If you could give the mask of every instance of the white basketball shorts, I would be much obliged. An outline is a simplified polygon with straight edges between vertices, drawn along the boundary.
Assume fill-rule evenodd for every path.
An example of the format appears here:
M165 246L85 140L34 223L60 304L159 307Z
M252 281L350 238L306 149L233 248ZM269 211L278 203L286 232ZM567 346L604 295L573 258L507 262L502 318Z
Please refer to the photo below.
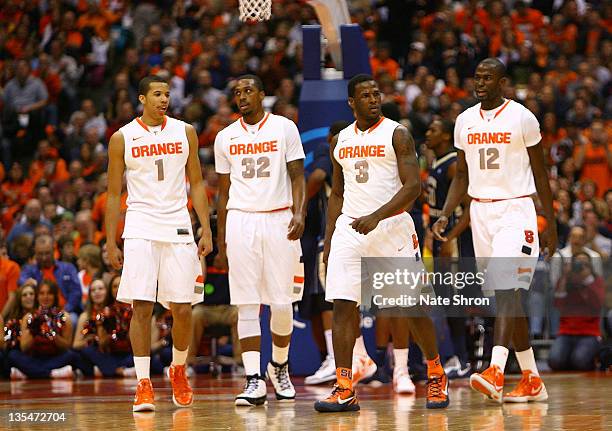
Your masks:
M492 202L472 201L470 208L471 225L474 249L480 272L486 269L484 290L496 290L529 289L534 273L539 253L539 241L537 225L537 217L533 200L529 197L523 197Z
M369 277L367 270L362 274L361 259L366 257L399 258L414 257L420 255L419 250L418 239L412 218L408 213L404 213L382 220L375 229L366 235L356 232L350 225L355 219L341 213L337 220L331 242L331 246L327 269L326 284L326 300L332 303L334 299L350 300L360 304L362 296L362 277ZM419 259L418 267L422 268L422 259ZM418 295L419 291L415 289L413 295ZM391 273L395 268L387 268Z
M170 303L188 303L195 304L203 301L203 289L196 289L201 293L195 293L196 280L202 281L202 271L195 243L175 243L127 238L124 242L124 262L120 285L116 300L130 304L135 300L158 302L168 309Z
M281 305L291 304L301 299L303 290L303 269L301 245L299 241L291 241L287 239L288 227L293 214L289 209L271 212L246 212L232 209L228 211L226 225L226 240L229 271L229 281L231 304L238 305L252 304Z

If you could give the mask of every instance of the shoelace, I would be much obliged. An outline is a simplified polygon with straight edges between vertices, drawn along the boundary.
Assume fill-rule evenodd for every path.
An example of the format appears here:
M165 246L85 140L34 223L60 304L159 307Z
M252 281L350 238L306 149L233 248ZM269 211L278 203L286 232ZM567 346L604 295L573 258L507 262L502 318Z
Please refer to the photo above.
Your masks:
M286 390L291 389L291 384L289 379L288 368L288 363L281 366L275 367L274 366L274 370L276 378L279 382L282 390Z
M428 385L428 397L437 398L441 398L443 394L442 389L442 379L439 377L432 376L429 380Z
M188 387L187 380L184 367L175 367L174 370L174 377L176 385L181 389L185 389Z
M254 377L247 377L247 381L245 385L244 392L247 393L253 392L257 390L258 388L258 382L259 378L256 376L252 376Z
M148 389L150 391L152 390L151 386L149 382L144 380L141 380L138 384L137 389L137 393L139 393L141 398L145 395L145 391ZM150 393L147 393L147 399Z
M332 390L332 392L329 397L330 399L335 397L340 392L344 390L345 388L340 387L338 384L334 384Z

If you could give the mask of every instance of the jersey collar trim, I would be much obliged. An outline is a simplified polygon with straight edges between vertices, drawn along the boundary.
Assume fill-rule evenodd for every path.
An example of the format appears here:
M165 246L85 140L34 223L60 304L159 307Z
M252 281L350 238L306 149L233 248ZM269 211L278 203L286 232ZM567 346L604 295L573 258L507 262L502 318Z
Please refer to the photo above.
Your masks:
M450 159L457 156L457 152L455 151L450 151L452 152L447 153L440 158L435 160L432 164L432 169L436 169L437 167L445 162Z
M493 119L497 118L506 107L507 107L511 100L509 98L502 106L494 115ZM480 108L479 111L481 117L484 121L484 117L482 108Z
M138 124L142 127L148 132L150 132L149 128L148 127L141 119L141 117L136 117L136 120ZM167 116L164 116L163 119L161 126L161 130L163 131L167 123Z
M266 113L263 119L260 123L258 127L258 131L260 131L268 119L270 115L270 113ZM248 132L248 129L246 124L243 119L243 117L240 117L240 123L243 129Z
M380 116L382 117L364 133L369 133L368 134L372 132L384 121L385 117L384 116ZM363 132L360 131L357 126L357 122L355 120L354 126L355 132L356 134L363 133Z

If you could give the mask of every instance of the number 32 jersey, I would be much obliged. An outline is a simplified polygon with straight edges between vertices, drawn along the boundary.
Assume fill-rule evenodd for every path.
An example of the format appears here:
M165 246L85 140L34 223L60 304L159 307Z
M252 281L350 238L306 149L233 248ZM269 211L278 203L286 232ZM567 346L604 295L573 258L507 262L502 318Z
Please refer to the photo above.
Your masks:
M189 155L189 146L185 122L165 116L161 127L146 126L138 117L120 129L123 136L125 147L124 159L128 193L126 218L123 238L134 238L165 242L189 243L194 241L190 217L187 208L187 194L185 166Z
M457 117L454 132L455 147L464 151L469 175L469 184L468 193L471 197L481 199L507 199L530 195L536 191L527 148L538 144L541 139L539 124L535 116L526 108L520 104L511 100L505 100L501 107L488 111L482 110L480 103L466 110Z
M265 212L293 206L291 184L287 168L288 162L305 158L299 132L294 122L282 116L266 113L263 119L255 125L250 125L239 119L218 133L216 137L214 147L216 172L220 174L229 174L231 183L227 208L250 212Z
M356 218L368 215L375 211L390 200L399 190L402 186L397 165L397 160L393 144L393 136L395 129L401 124L381 116L381 119L366 131L361 131L357 127L355 122L339 133L333 156L342 168L344 183L344 197L342 213L352 218Z

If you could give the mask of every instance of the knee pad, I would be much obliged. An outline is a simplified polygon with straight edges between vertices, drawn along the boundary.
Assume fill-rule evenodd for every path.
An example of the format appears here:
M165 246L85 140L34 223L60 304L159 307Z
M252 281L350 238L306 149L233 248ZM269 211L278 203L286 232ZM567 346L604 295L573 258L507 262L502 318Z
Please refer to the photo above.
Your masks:
M251 304L247 305L238 305L238 322L237 327L239 339L260 336L261 332L259 317L260 305L256 304Z
M291 304L285 305L270 305L271 314L270 325L271 332L277 335L282 336L290 335L292 333L293 323L293 308Z

